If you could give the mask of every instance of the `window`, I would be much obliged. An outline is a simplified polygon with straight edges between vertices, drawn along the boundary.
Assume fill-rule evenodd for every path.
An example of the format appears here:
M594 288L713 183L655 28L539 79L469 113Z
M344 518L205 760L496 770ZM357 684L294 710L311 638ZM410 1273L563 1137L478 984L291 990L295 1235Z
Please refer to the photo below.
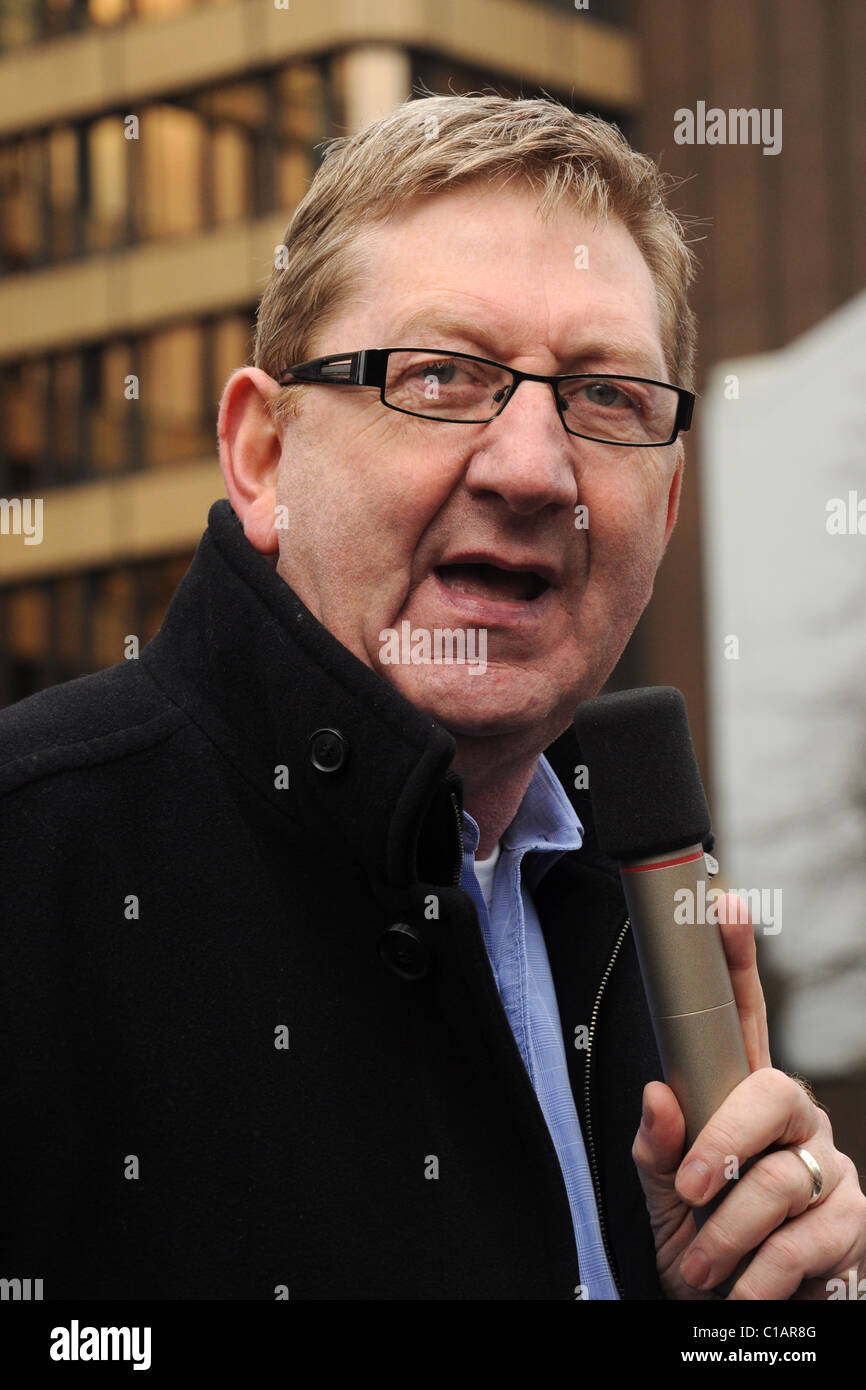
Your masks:
M136 635L140 651L159 629L169 603L192 558L185 553L120 568L60 576L50 581L0 590L0 609L4 639L0 652L0 704L10 704L48 686L105 668L124 660L126 637Z

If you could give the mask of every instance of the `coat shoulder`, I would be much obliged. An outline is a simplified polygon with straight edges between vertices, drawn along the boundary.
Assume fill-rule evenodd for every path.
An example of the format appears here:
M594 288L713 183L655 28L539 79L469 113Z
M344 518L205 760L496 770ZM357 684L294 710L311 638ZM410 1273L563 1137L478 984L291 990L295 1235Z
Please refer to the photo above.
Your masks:
M48 776L117 761L163 740L187 721L185 715L165 697L142 670L138 661L125 661L97 673L74 679L35 693L0 712L0 798Z

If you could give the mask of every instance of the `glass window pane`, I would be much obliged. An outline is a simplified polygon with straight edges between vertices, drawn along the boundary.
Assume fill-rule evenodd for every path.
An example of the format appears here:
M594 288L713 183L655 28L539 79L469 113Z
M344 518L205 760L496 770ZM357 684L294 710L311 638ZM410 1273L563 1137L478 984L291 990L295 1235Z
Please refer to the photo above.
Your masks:
M216 127L212 139L213 192L213 211L215 224L232 223L250 215L253 207L252 180L252 150L249 136L235 125L223 124Z
M314 173L313 160L307 150L298 146L287 146L277 151L276 192L278 206L288 209L296 207L307 191Z
M28 0L20 0L17 4L0 4L0 46L4 49L31 42L38 37L39 27L39 16L35 5Z
M28 137L10 143L4 150L2 195L0 199L0 231L5 269L9 271L26 268L39 262L42 255L40 189L43 175L41 137Z
M46 135L49 189L49 202L51 210L49 233L49 255L51 259L61 259L74 255L77 248L77 230L76 226L78 194L77 177L77 142L75 132L70 126L56 127Z
M212 454L215 425L213 419L203 420L200 406L202 373L204 369L202 331L198 325L184 325L152 336L145 345L139 408L143 411L147 434L146 455L148 466L169 466L178 460Z
M88 250L99 250L123 244L125 237L127 210L129 200L128 181L128 157L129 143L124 137L122 121L117 117L113 116L95 122L90 126L88 134L90 169L90 197L86 238Z
M48 383L48 368L46 362L35 361L10 364L6 369L8 373L4 404L4 443L10 468L32 471L35 480L41 459L47 446L45 433L46 419L46 391Z
M90 615L92 650L92 662L94 669L103 669L124 659L124 638L134 631L133 621L132 582L130 570L125 568L99 574L99 583L91 586L91 610Z
M140 124L140 156L139 163L141 184L138 198L140 234L144 239L178 235L198 229L203 222L203 155L205 134L201 120L196 114L177 107L158 105L143 112Z
M95 475L122 471L130 466L128 436L130 413L140 408L138 401L125 399L125 379L133 371L130 345L125 342L111 342L103 346L99 356L99 396L90 406L90 468Z
M52 409L53 421L52 461L56 469L56 481L60 486L75 480L86 472L85 461L81 460L80 440L81 416L83 409L83 384L81 352L58 355L52 365L54 400Z
M286 67L277 74L278 107L280 119L278 131L281 138L311 144L325 136L325 109L327 94L324 79L319 67L314 64L295 63Z
M82 624L83 580L81 575L67 575L55 580L56 598L58 608L57 619L58 663L65 679L73 678L82 672Z
M130 0L89 0L88 9L90 20L95 24L108 26L119 22L132 14ZM134 9L136 13L140 10L140 4L136 3Z
M266 87L261 81L248 80L215 87L193 95L189 100L189 105L211 120L230 122L255 133L263 129L268 120Z
M45 585L31 585L6 591L6 645L14 661L37 664L42 660L49 637L49 596Z
M237 368L246 365L250 362L253 329L252 325L254 310L248 315L237 314L223 317L214 324L213 348L214 354L214 373L216 389L220 396L228 378ZM219 399L214 404L215 415ZM214 417L214 432L216 422Z
M71 31L74 27L75 0L40 0L40 10L42 22L40 38L46 39L64 34Z

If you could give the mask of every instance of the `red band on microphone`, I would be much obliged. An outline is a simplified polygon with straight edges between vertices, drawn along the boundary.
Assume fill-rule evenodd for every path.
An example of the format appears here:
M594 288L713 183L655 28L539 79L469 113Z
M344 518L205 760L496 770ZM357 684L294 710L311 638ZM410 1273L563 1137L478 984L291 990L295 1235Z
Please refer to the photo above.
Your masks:
M702 850L696 853L670 860L646 865L629 867L621 867L621 873L630 874L663 869L705 858Z

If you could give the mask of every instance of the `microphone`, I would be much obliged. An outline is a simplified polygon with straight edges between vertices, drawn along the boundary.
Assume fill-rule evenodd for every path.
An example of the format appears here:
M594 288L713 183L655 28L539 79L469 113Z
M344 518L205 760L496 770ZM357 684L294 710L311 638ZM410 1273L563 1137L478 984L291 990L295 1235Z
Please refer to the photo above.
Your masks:
M727 1096L750 1072L719 926L704 921L708 874L703 842L712 843L710 814L694 752L683 695L674 687L649 687L596 697L579 706L574 721L581 754L588 771L588 785L598 839L603 852L620 862L621 881L629 911L640 968L665 1080L674 1093L685 1117L687 1149ZM708 1204L692 1209L698 1229L726 1195L730 1182ZM716 1292L726 1296L748 1262L748 1256Z

